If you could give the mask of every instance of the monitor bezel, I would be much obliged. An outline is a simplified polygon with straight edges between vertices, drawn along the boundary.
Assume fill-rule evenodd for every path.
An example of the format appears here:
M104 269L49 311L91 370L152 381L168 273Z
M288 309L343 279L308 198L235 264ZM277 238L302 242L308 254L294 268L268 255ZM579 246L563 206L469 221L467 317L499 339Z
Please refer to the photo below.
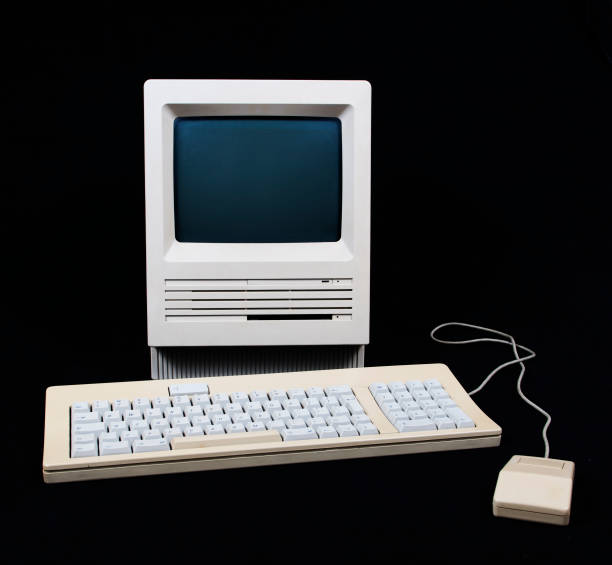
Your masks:
M360 200L369 199L369 106L370 84L364 81L294 81L150 80L145 83L145 104L147 212L153 225L161 226L161 252L167 262L195 262L310 261L314 260L347 261L354 256L357 227L364 204ZM173 158L174 136L174 119L178 117L196 117L200 116L257 117L331 117L340 119L342 135L342 197L341 238L334 242L266 243L208 243L180 242L175 239Z

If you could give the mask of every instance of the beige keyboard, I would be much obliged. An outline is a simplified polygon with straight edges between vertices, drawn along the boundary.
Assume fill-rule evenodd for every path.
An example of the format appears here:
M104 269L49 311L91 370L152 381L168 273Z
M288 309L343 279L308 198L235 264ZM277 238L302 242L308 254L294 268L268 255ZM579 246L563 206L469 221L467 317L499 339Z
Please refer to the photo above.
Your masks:
M428 364L191 379L156 380L53 387L47 388L46 401L43 475L45 482L60 482L241 467L496 446L500 443L501 429L481 411L444 364Z

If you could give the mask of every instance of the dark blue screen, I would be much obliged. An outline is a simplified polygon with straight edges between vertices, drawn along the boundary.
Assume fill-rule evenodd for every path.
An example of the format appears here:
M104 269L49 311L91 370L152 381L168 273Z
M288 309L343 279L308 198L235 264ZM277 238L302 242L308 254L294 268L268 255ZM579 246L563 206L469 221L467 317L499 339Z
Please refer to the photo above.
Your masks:
M174 119L174 178L175 238L181 242L250 243L325 242L340 240L341 231L341 122L336 118L189 117Z

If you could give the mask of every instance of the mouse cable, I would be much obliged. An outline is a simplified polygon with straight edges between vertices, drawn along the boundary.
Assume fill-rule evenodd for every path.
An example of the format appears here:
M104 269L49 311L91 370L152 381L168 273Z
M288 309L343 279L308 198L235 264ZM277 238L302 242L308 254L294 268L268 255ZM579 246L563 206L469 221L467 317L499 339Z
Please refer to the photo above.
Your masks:
M480 385L476 388L468 393L471 396L482 390L495 374L504 368L513 364L520 364L521 370L517 382L517 390L520 397L529 405L545 416L547 419L542 431L542 435L545 446L545 452L544 457L548 459L550 450L547 435L547 431L552 419L548 413L526 397L521 388L521 384L525 371L524 361L531 359L535 357L535 352L526 347L516 343L515 339L511 335L492 329L480 326L459 322L448 322L439 325L432 330L430 335L433 340L440 343L453 345L466 344L481 342L493 342L511 345L514 353L515 359L502 364L489 373ZM488 332L502 336L508 339L488 338L477 338L465 340L444 340L436 337L435 333L442 328L452 326L464 327ZM518 349L524 350L528 354L520 358Z

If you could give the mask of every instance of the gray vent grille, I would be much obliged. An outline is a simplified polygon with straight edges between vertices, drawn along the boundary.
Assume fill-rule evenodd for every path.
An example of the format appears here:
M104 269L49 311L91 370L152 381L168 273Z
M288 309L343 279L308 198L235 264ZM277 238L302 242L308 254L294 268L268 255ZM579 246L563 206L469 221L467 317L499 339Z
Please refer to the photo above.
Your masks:
M359 345L335 345L333 346L283 346L243 347L194 347L151 348L152 378L159 379L169 379L270 373L362 367L364 363L364 347Z
M353 279L232 279L218 280L190 279L165 279L164 308L165 320L169 322L197 322L265 320L309 319L348 319L352 318L353 298Z

